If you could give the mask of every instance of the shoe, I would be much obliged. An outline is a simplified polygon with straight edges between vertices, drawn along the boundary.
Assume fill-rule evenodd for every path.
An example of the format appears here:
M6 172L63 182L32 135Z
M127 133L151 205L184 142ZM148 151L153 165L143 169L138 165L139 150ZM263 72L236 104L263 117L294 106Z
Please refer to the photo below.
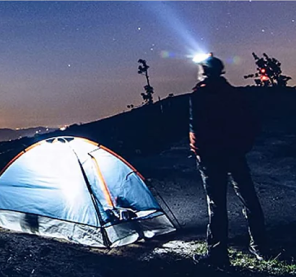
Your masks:
M193 257L194 262L197 264L208 266L223 267L228 267L230 266L230 262L228 256L222 256L206 254L201 255L197 254L194 254Z
M249 252L255 256L258 261L264 261L268 260L268 256L264 250L256 248L252 246L249 246Z

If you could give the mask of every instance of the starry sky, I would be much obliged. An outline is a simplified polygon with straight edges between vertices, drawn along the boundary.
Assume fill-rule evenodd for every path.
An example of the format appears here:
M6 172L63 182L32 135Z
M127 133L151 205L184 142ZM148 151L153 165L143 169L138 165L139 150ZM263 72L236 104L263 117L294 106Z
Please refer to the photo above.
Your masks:
M154 99L167 97L171 93L177 95L189 92L196 82L197 66L192 61L192 56L197 52L211 52L224 61L226 70L225 77L236 86L253 85L253 80L243 78L245 74L255 73L256 68L252 55L252 51L261 57L264 52L282 62L283 73L294 78L287 83L293 87L296 83L296 2L268 1L167 1L163 2L131 1L98 1L80 2L70 1L58 2L51 1L15 2L5 1L0 3L0 128L21 128L37 126L59 127L76 123L90 122L128 110L127 105L139 106L142 102L141 94L146 83L145 77L138 74L138 59L144 59L148 62L150 80L155 92Z

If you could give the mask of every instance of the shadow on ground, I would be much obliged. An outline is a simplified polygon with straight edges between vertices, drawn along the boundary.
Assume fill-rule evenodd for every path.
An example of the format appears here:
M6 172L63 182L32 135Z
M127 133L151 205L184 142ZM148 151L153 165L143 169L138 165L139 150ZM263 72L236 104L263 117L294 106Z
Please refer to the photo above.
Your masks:
M93 276L102 277L125 276L214 276L272 276L263 272L257 272L252 268L234 266L226 270L217 269L198 265L193 263L192 256L198 245L202 245L201 230L186 228L172 234L156 238L145 242L141 241L129 246L108 250L96 249L39 237L32 235L26 235L0 231L0 276ZM271 252L274 258L290 263L294 260L296 253L296 222L283 226L276 226L268 232L268 237L271 243ZM236 236L229 241L230 246L246 253L247 236Z

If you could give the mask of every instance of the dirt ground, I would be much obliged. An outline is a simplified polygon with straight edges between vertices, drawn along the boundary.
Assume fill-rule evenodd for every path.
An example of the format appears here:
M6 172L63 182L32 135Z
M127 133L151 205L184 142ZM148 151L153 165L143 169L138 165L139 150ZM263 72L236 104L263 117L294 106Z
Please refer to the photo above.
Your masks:
M143 241L124 247L108 250L91 248L37 236L15 233L1 228L0 235L0 276L95 276L99 277L124 276L214 276L209 270L202 275L199 267L193 264L191 257L196 248L196 242L204 240L207 221L207 213L204 193L198 173L195 168L195 162L188 151L187 140L185 139L158 155L134 158L130 161L149 181L149 186L163 208L174 222L180 227L177 232L147 241ZM264 131L253 150L248 156L249 163L252 170L254 182L265 214L269 240L273 246L274 256L278 253L288 259L296 257L296 191L295 187L296 159L295 134L289 132L281 133L269 129ZM246 252L248 240L246 222L241 212L242 206L230 186L228 198L229 218L229 244ZM266 276L255 272L245 272L246 276Z

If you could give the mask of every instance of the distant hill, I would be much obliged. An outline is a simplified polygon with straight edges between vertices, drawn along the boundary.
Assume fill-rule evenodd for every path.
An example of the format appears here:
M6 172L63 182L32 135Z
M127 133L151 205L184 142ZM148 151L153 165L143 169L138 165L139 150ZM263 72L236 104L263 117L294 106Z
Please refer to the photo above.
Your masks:
M188 137L188 112L189 94L184 94L179 96L169 97L157 102L152 105L139 107L126 112L121 113L111 117L84 124L75 124L70 126L64 131L58 130L48 133L39 133L31 137L22 138L8 142L0 142L0 169L11 159L21 151L30 145L43 139L56 136L76 136L86 138L97 142L109 148L117 153L127 159L132 156L139 155L149 155L158 153L170 147L172 143L177 142ZM239 88L239 91L247 96L253 104L255 109L259 112L265 125L269 125L279 129L284 128L295 128L296 112L296 92L295 88L277 88L243 87Z
M7 164L10 160L27 147L38 141L48 138L58 136L76 136L89 139L99 143L109 148L125 158L135 155L148 155L157 152L162 151L170 142L182 137L187 134L188 104L188 94L184 94L176 97L169 97L149 106L144 106L137 108L100 120L84 124L75 124L70 126L64 131L58 130L47 133L41 133L37 134L32 137L24 137L16 140L0 142L0 169Z
M25 137L32 137L36 135L41 134L52 132L56 130L57 129L52 128L38 127L33 127L35 128L16 129L12 129L6 128L0 129L0 141L9 141L19 139Z

